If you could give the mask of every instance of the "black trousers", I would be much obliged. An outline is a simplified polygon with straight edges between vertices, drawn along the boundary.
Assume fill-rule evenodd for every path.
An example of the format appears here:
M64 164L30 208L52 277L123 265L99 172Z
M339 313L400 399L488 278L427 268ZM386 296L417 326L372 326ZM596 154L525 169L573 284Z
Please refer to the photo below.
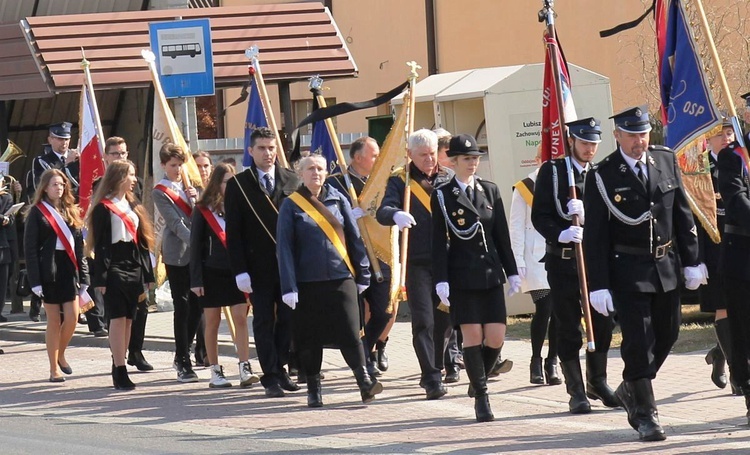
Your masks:
M561 273L548 272L548 278L552 299L552 311L556 326L558 355L561 361L565 362L579 358L584 336L581 325L582 312L580 300L580 290L577 275ZM609 349L611 342L614 323L612 315L604 316L592 309L591 313L596 347L596 352L606 353Z
M406 282L408 301L412 322L412 341L421 371L421 385L425 386L439 382L442 378L441 370L444 353L450 336L451 328L450 317L448 313L437 310L439 299L435 293L430 265L417 265L409 264L407 271Z
M616 316L622 332L621 356L624 362L623 380L628 381L643 379L654 379L678 337L681 320L681 312L678 289L666 292L651 293L611 291Z
M145 330L148 313L148 300L145 300L137 304L137 310L131 326L131 335L128 348L128 352L131 354L142 351L145 337Z
M386 312L390 302L390 291L391 275L388 266L381 262L380 266L384 276L383 282L378 283L372 274L370 285L359 297L362 304L362 299L367 300L370 312L370 317L364 327L365 336L363 339L363 344L364 352L368 355L372 350L380 336L388 324L391 318L396 316Z
M278 281L269 282L257 280L253 284L253 292L250 297L253 309L253 334L256 346L256 350L263 374L261 382L265 388L278 383L278 378L284 365L288 363L291 340L291 310L281 299L280 285Z
M747 329L750 325L750 305L748 305L748 295L750 295L750 282L734 278L726 277L725 281L724 294L726 298L728 317L731 330L732 357L729 361L733 379L744 386L747 386L750 379L750 367L747 362L750 357L750 334Z
M176 359L189 359L189 350L195 336L202 312L195 295L190 292L190 280L189 265L182 266L166 265L167 277L170 283L171 292L174 308L174 327L175 349Z

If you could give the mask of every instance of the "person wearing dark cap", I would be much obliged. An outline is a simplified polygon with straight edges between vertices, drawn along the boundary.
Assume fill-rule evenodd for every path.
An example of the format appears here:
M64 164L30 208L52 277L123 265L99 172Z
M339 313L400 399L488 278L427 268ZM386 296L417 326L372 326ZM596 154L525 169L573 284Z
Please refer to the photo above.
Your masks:
M717 344L709 351L705 357L707 364L712 365L711 379L716 386L723 389L730 384L732 394L741 395L740 388L731 374L731 361L729 365L730 377L728 382L725 369L727 362L732 358L730 321L727 317L727 307L723 275L720 271L720 259L721 243L714 242L706 230L700 223L695 222L698 229L699 251L701 262L705 262L708 272L708 284L700 287L700 308L702 312L714 313L714 327L717 340ZM717 159L719 152L735 140L735 135L733 125L728 119L724 118L721 133L708 138L708 149L707 157L711 173L712 187L716 202L716 225L723 242L725 219L725 204L719 192Z
M581 321L582 313L575 245L582 242L586 218L583 207L584 181L601 141L600 121L591 117L567 123L569 134L568 141L572 156L561 159L548 161L541 166L537 180L531 218L535 228L546 240L545 266L553 303L553 316L556 322L558 351L567 391L570 396L569 411L573 414L590 413L591 405L587 398L599 400L607 407L619 407L620 403L607 383L607 358L614 325L612 315L591 314L596 346L596 352L586 352L586 382L584 386L579 356L582 345ZM569 175L575 185L577 198L572 199L569 195ZM578 215L581 227L572 225L573 214Z
M521 292L521 283L510 242L509 229L499 189L496 184L481 179L475 175L482 155L486 153L478 148L474 138L466 133L451 138L447 156L451 159L455 175L449 182L437 188L431 195L433 274L436 292L443 305L449 307L452 325L460 327L463 338L464 361L471 388L470 393L474 395L476 421L483 422L494 420L487 393L487 374L496 363L506 332L506 313L503 286L508 276L509 296Z
M718 175L718 188L725 210L725 223L722 235L721 253L719 269L722 274L723 286L726 300L727 318L730 325L731 352L726 352L731 374L730 381L740 385L741 392L744 396L747 410L746 417L750 425L750 365L747 361L750 357L750 338L747 329L750 324L750 307L747 303L747 297L750 292L750 184L748 180L749 173L744 157L745 153L735 140L719 152L717 161Z
M697 231L683 186L675 155L671 150L662 146L649 146L651 126L646 106L630 108L613 116L618 149L592 168L585 182L586 235L583 240L585 257L587 264L591 307L606 317L616 311L622 334L621 356L624 362L623 381L615 392L627 412L629 423L644 441L665 440L666 435L659 423L652 383L678 336L680 323L680 303L679 288L684 281L679 267L684 267L685 286L693 291L706 281L705 265L699 262Z
M32 163L32 174L33 178L27 190L29 194L33 194L39 181L43 172L48 169L53 168L62 170L66 175L70 181L77 199L79 172L78 151L74 149L69 148L71 137L71 130L72 124L68 122L62 122L49 125L48 139L48 143L45 147L43 154L35 158Z

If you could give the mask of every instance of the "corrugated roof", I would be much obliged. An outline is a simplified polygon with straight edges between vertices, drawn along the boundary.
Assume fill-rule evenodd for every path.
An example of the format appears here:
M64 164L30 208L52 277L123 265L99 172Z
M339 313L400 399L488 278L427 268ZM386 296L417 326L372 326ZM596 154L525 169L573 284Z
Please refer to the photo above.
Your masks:
M260 49L260 59L266 81L290 81L307 79L311 74L319 74L325 78L356 76L357 68L328 10L320 3L297 3L291 4L168 10L160 10L36 17L20 21L35 55L26 48L27 58L17 54L11 64L22 66L26 72L21 80L6 63L7 55L0 56L0 99L49 96L55 93L79 91L82 80L80 47L85 47L87 59L91 62L92 79L96 89L144 87L151 83L148 70L140 54L141 49L149 47L148 23L183 18L209 18L211 23L216 87L236 86L247 79L247 60L244 56L244 50L256 43ZM0 39L7 35L7 43L22 52L17 31L9 27L0 31ZM35 76L30 71L32 63L39 67Z

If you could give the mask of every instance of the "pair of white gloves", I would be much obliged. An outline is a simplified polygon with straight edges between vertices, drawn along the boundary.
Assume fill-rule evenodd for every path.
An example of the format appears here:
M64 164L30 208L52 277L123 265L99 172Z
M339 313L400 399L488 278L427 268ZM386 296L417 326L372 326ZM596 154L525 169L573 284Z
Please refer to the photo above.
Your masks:
M449 299L450 293L450 287L448 282L438 282L435 287L436 293L441 301L446 307L450 307L450 303ZM521 292L521 277L518 275L513 275L508 277L508 282L510 287L507 292L507 296L510 297Z
M238 289L243 292L249 294L253 292L252 287L251 279L248 273L243 273L236 276L235 278ZM283 295L281 300L294 311L298 302L298 292L291 292ZM361 295L369 286L365 285L357 284L358 291Z
M698 266L686 267L683 270L686 288L690 290L695 290L702 284L707 284L708 272L704 263L700 263ZM611 293L608 289L601 289L590 293L590 304L596 311L606 316L614 311Z
M571 243L581 243L583 238L583 227L579 226L571 226L560 233L557 241L564 244ZM568 214L572 215L574 214L578 216L580 225L584 224L585 218L583 203L580 199L572 199L567 202Z

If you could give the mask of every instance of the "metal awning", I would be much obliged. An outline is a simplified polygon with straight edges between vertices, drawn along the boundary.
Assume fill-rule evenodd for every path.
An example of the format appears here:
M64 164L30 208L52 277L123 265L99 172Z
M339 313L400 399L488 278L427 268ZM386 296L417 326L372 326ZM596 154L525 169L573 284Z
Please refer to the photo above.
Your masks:
M357 76L357 67L328 9L319 3L294 3L288 4L162 10L28 17L17 23L0 25L0 46L3 50L0 60L0 101L47 97L60 93L80 91L82 82L81 47L85 48L87 58L91 63L92 82L97 90L148 87L151 77L139 51L150 46L148 27L149 22L170 21L180 17L184 19L209 18L211 25L215 81L218 88L241 85L247 78L248 61L244 56L244 50L256 43L260 49L260 59L265 81L270 82L305 80L312 74L319 74L326 79Z

